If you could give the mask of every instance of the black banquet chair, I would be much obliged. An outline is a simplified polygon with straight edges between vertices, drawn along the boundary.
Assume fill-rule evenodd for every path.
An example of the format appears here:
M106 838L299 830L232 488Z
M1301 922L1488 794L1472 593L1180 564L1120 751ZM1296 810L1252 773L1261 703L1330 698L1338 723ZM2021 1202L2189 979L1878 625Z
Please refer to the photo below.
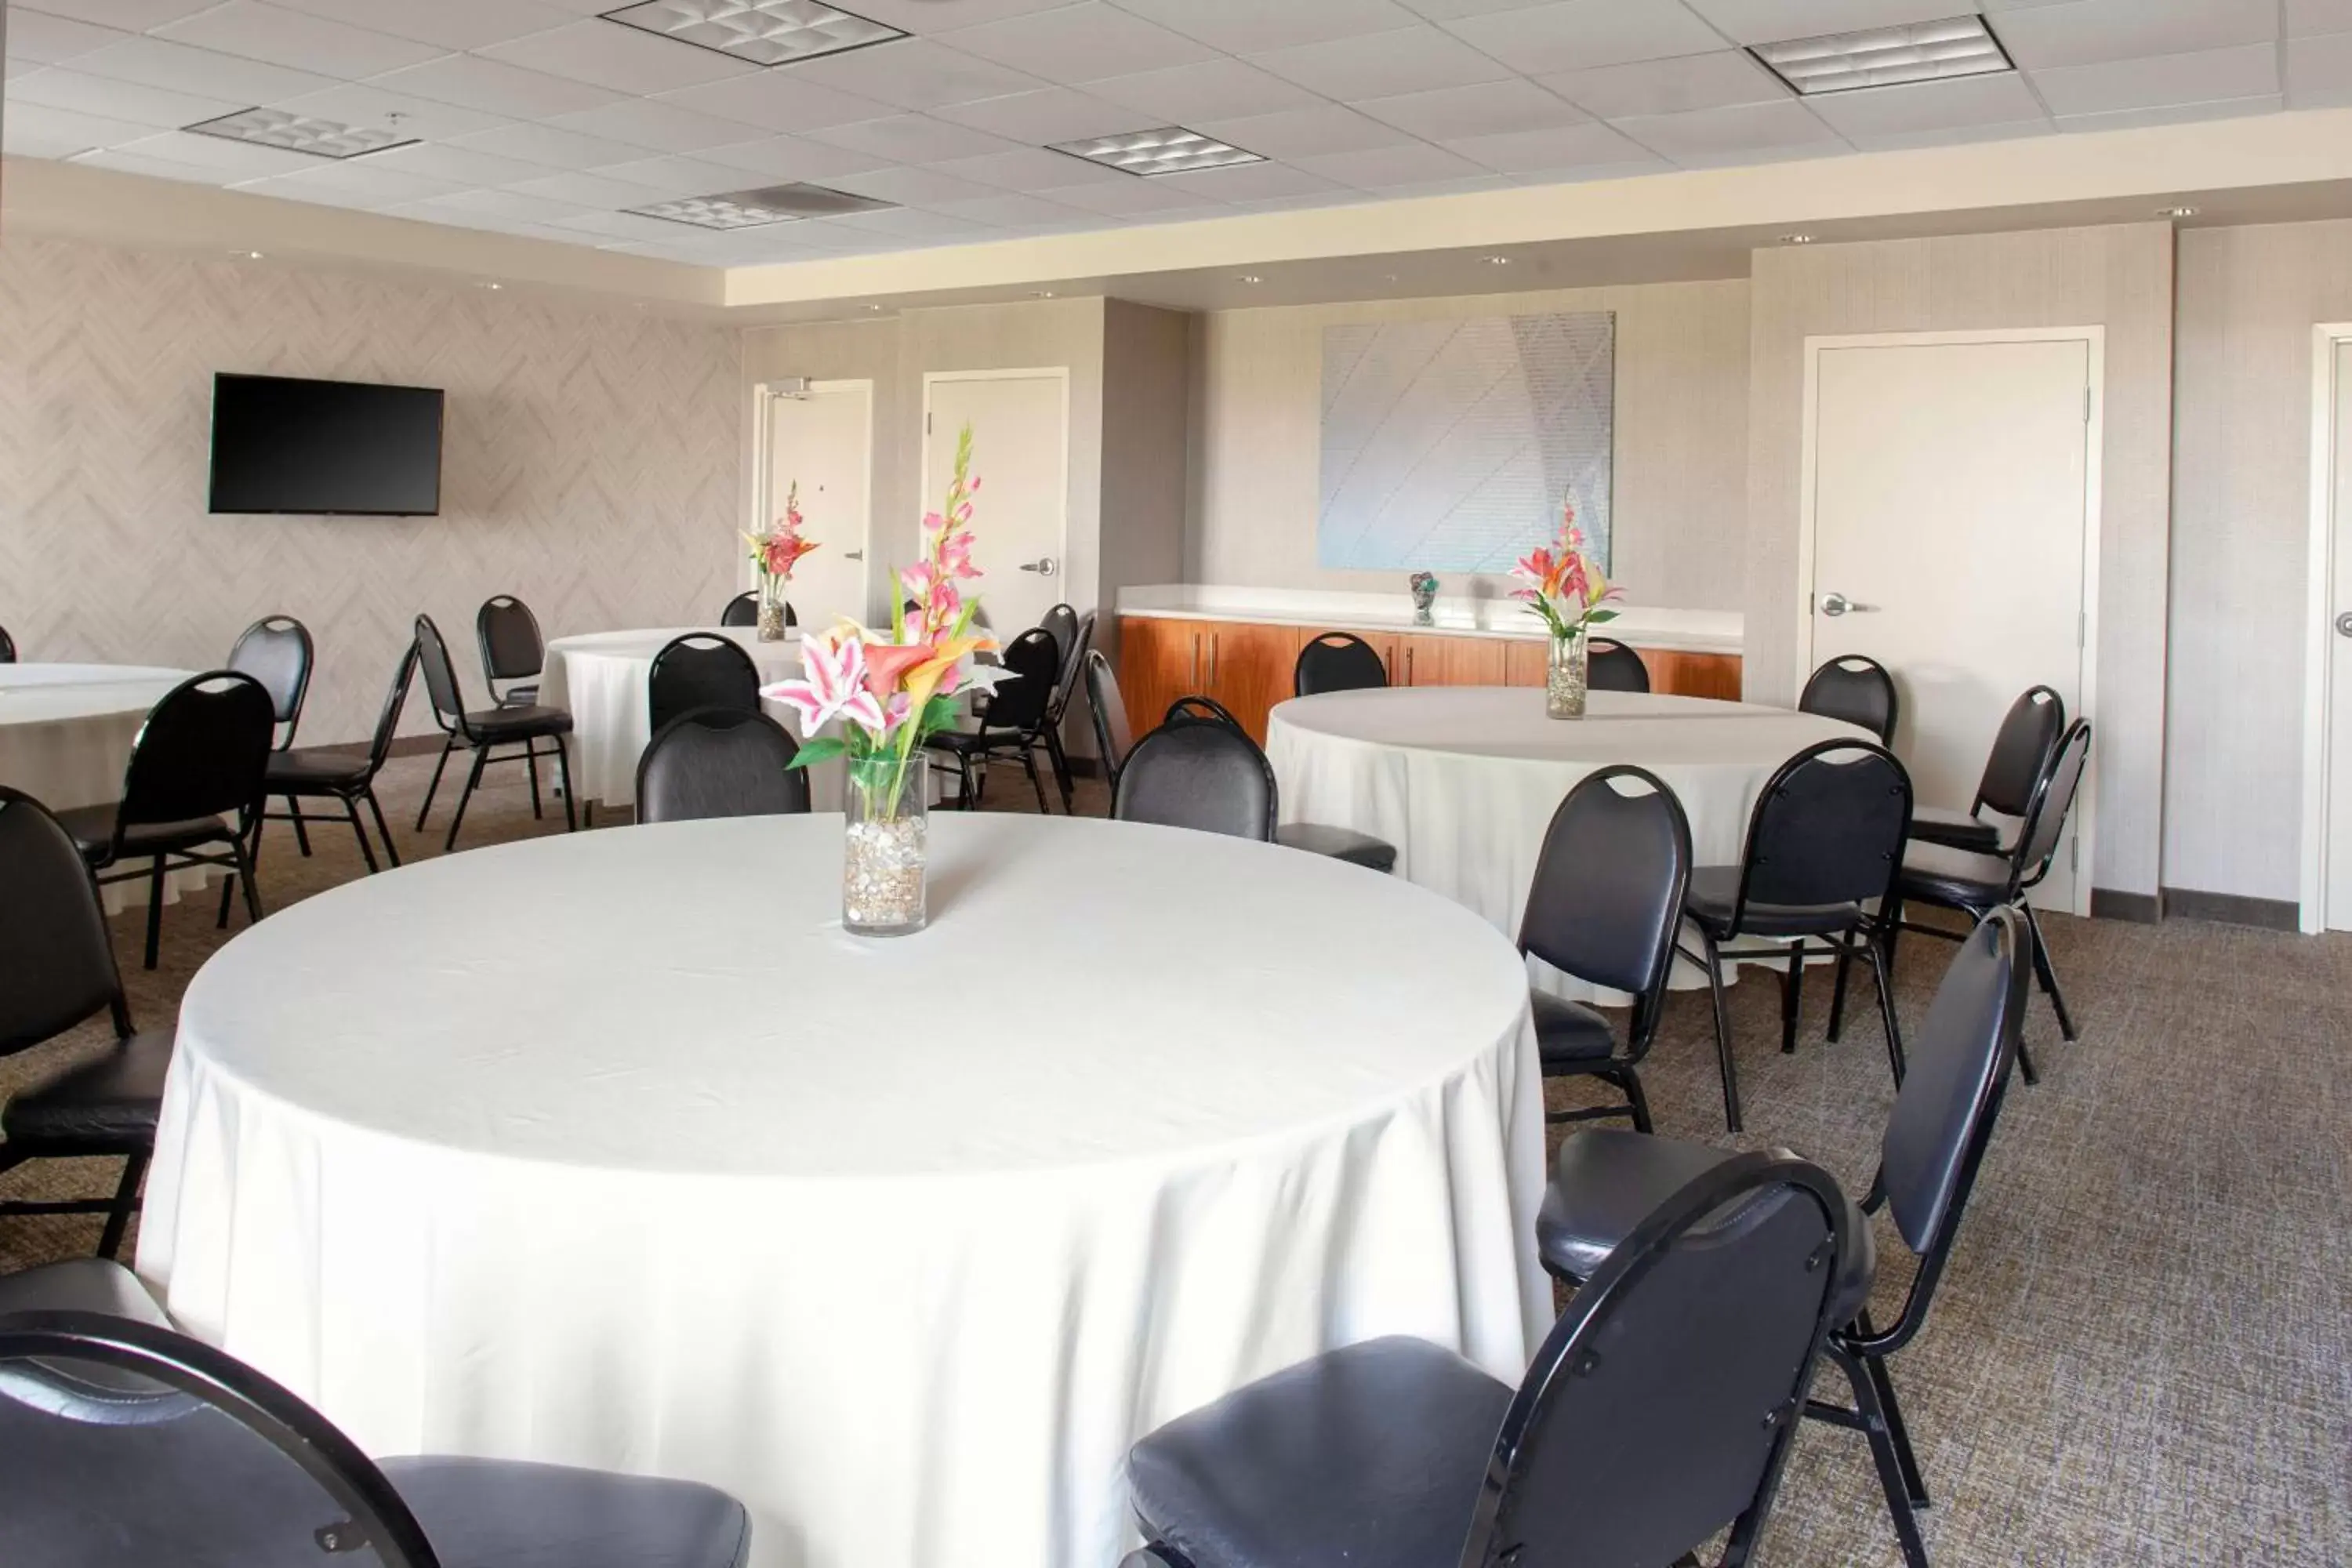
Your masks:
M1381 838L1352 829L1326 824L1276 822L1272 839L1282 847L1349 862L1384 874L1392 873L1398 855L1395 847ZM1168 727L1191 721L1220 724L1242 739L1265 760L1263 752L1233 713L1212 697L1194 695L1178 698L1168 710L1163 721Z
M1865 1435L1908 1568L1927 1568L1914 1511L1929 1501L1885 1359L1910 1342L1923 1327L1992 1133L2019 1047L2027 992L2019 920L2011 910L1996 910L1964 939L1914 1037L1911 1064L1881 1140L1879 1170L1868 1194L1846 1217L1856 1245L1840 1252L1829 1354L1844 1372L1856 1403L1850 1407L1808 1399L1806 1414ZM1654 1205L1738 1156L1711 1145L1602 1129L1572 1133L1564 1142L1538 1219L1538 1253L1548 1271L1571 1286L1598 1279L1618 1244ZM1903 1307L1890 1325L1878 1327L1868 1310L1876 1258L1869 1216L1883 1206L1917 1262Z
M959 805L969 809L979 805L986 763L992 760L1019 761L1032 784L1040 814L1051 814L1036 763L1036 752L1046 746L1045 735L1060 667L1060 648L1050 631L1034 626L1020 635L1004 649L1002 663L1013 677L979 698L975 729L941 731L927 739L925 746L951 759L959 771Z
M530 706L538 700L538 681L544 667L545 643L536 616L521 600L507 594L486 599L477 613L477 633L487 687L494 702L501 706ZM500 682L513 682L501 693Z
M683 713L712 707L740 713L761 713L760 673L749 655L734 640L706 633L687 633L662 646L650 663L647 679L649 733L657 732Z
M225 668L256 679L271 698L277 725L272 749L281 751L291 747L313 671L315 653L312 637L299 619L277 614L254 622L236 639Z
M100 1251L113 1256L137 1207L140 1185L152 1146L173 1043L170 1028L142 1034L135 1029L102 908L74 839L45 807L23 793L0 785L0 1058L35 1047L102 1013L111 1021L117 1044L101 1055L52 1071L20 1089L0 1112L0 1173L37 1160L119 1157L126 1163L112 1197L0 1201L0 1215L106 1214Z
M1638 1131L1649 1132L1652 1123L1638 1068L1654 1039L1663 1011L1693 856L1687 818L1669 785L1643 768L1618 764L1580 779L1557 809L1545 837L1524 912L1517 943L1522 953L1577 980L1632 995L1626 1043L1621 1048L1608 1018L1590 1006L1534 989L1531 1001L1543 1077L1591 1076L1619 1089L1627 1103L1549 1113L1550 1122L1628 1115Z
M1855 1244L1846 1199L1822 1168L1790 1156L1739 1154L1664 1196L1573 1297L1515 1389L1451 1351L1420 1340L1391 1336L1334 1350L1266 1377L1161 1426L1134 1446L1126 1467L1144 1545L1124 1568L1445 1568L1516 1563L1620 1565L1693 1563L1696 1550L1727 1530L1721 1563L1745 1563L1765 1524L1835 1303L1832 1285Z
M1115 790L1120 769L1134 742L1132 728L1116 673L1108 657L1098 649L1088 649L1082 666L1097 756L1108 784Z
M568 750L562 740L573 727L570 713L559 709L503 704L488 710L467 710L444 639L429 616L420 615L415 621L415 653L436 723L445 732L445 742L418 815L417 828L422 830L451 752L461 745L473 752L469 772L455 807L444 849L453 850L464 811L488 763L527 762L530 767L534 816L541 810L536 757L551 753L558 764L568 830L577 827L573 792L568 770ZM494 747L522 745L523 752L492 756ZM538 752L541 741L551 743L551 753Z
M1613 639L1594 637L1588 642L1588 684L1589 689L1645 694L1652 689L1647 667L1636 650Z
M1077 612L1065 601L1051 606L1040 618L1038 626L1054 637L1060 668L1066 669L1074 658L1078 623Z
M1700 953L1685 953L1709 978L1727 1131L1740 1131L1742 1123L1722 965L1727 961L1775 960L1784 963L1781 1049L1793 1052L1808 941L1826 942L1832 952L1849 956L1858 946L1873 968L1892 1071L1898 1085L1904 1073L1903 1051L1883 942L1910 816L1912 790L1907 772L1889 751L1866 742L1833 740L1805 748L1783 763L1767 783L1753 809L1739 866L1697 868L1691 874L1685 914L1699 936ZM1836 1040L1841 1014L1833 1008L1829 1037ZM1759 939L1765 945L1730 946L1742 938Z
M1126 755L1114 787L1111 816L1117 820L1184 827L1271 843L1276 838L1276 785L1271 764L1259 748L1239 727L1216 721L1178 721L1143 736Z
M1090 611L1072 620L1069 640L1062 648L1062 659L1045 731L1049 754L1066 816L1074 811L1074 779L1062 732L1070 702L1080 679L1083 662L1091 647L1097 625L1097 613ZM1055 630L1054 612L1050 612L1045 624L1049 630ZM1068 611L1068 605L1056 605L1055 611Z
M510 1460L426 1456L372 1459L318 1412L252 1367L174 1329L129 1273L111 1264L81 1261L0 1279L0 1562L99 1568L350 1562L356 1568L478 1568L530 1563L585 1568L742 1568L751 1532L747 1510L727 1493L696 1483Z
M767 714L709 707L679 715L657 731L640 758L635 784L637 820L640 824L720 817L806 813L810 808L810 786L805 770L791 766L800 748L789 732Z
M263 918L247 846L257 826L276 721L274 706L262 686L250 676L225 670L198 674L172 689L152 709L134 742L120 802L63 810L57 815L100 883L149 879L144 967L152 970L157 963L166 878L171 870L205 865L235 872L252 921ZM134 861L147 861L145 868L115 869Z
M1306 642L1294 664L1294 695L1301 697L1344 690L1382 688L1390 685L1389 672L1378 651L1358 636L1342 632L1324 632Z
M10 664L17 662L18 657L16 646L13 638L5 626L0 626L0 664Z
M1892 745L1899 713L1899 701L1893 678L1882 664L1865 656L1849 655L1825 662L1811 675L1800 697L1798 710L1843 721L1871 731L1882 745Z
M2017 820L2027 816L2035 791L2065 730L2064 706L2058 692L2040 684L2021 694L2007 712L1997 732L1974 798L1967 813L1915 805L1912 838L1984 854L2005 854L2015 847L1998 824L1983 819L1986 809Z
M760 598L755 591L744 591L730 600L723 611L719 624L725 627L757 626ZM798 618L793 606L788 602L785 606L785 626L789 627L798 626Z

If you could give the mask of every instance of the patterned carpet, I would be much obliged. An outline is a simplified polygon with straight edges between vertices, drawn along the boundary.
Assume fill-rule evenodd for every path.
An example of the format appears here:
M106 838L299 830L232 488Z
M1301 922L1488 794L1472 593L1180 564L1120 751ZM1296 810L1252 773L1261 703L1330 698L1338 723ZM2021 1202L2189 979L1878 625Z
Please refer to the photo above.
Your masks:
M1892 1363L1936 1506L1922 1518L1931 1553L1941 1566L2352 1563L2352 1087L2336 1064L2352 1035L2352 939L2308 939L2181 921L2157 928L2056 918L2046 924L2084 1039L2068 1047L2038 996L2028 1026L2043 1081L2013 1090L1926 1333ZM1774 986L1736 986L1732 1008L1752 1144L1784 1144L1817 1158L1857 1188L1868 1183L1891 1091L1874 1016L1866 1007L1839 1046L1821 1041L1828 986L1808 986L1806 1028L1796 1056L1779 1054ZM1773 1568L1899 1563L1862 1439L1816 1424L1805 1428L1760 1555ZM1677 995L1646 1073L1661 1131L1720 1139L1720 1103L1703 994ZM140 1024L166 1026L187 981L218 942L208 902L167 909L162 965L152 975L139 971L140 913L115 921ZM314 829L315 858L298 858L288 829L273 826L261 879L273 909L361 872L348 828ZM0 1269L93 1248L97 1222L0 1218ZM467 817L467 846L562 829L560 815L534 824L520 777L479 794ZM437 852L446 804L427 837L407 832L430 761L406 758L387 770L383 796L406 855ZM98 1162L0 1175L5 1194L110 1190L113 1171ZM1906 943L1899 990L1905 1017L1917 1018L1949 949L1924 939ZM89 1031L0 1065L0 1096L99 1037ZM1882 1316L1899 1301L1909 1257L1881 1220ZM1024 808L1022 781L1000 778L991 805ZM1101 811L1100 789L1089 787L1079 809Z

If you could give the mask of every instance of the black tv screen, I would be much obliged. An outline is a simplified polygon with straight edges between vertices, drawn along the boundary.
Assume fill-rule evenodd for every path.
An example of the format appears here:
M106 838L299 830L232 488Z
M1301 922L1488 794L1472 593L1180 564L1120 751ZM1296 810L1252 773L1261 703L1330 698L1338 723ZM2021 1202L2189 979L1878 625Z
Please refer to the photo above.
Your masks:
M444 393L436 389L227 374L215 377L209 509L212 513L281 513L412 516L438 514Z

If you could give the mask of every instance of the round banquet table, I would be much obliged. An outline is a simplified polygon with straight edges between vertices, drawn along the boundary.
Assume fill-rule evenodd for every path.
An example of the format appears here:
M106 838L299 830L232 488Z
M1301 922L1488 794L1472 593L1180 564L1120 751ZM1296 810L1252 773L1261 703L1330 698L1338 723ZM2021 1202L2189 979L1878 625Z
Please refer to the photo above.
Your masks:
M1416 887L1328 858L1185 830L1086 819L948 814L932 820L932 925L903 939L853 939L837 921L842 819L826 816L689 822L535 839L414 864L310 898L232 940L185 994L137 1263L181 1321L310 1399L370 1452L449 1451L590 1465L709 1481L748 1502L761 1568L1112 1568L1131 1530L1120 1462L1136 1436L1254 1378L1338 1344L1395 1332L1426 1336L1515 1381L1552 1312L1531 1239L1543 1176L1541 1097L1519 959L1482 921Z
M1586 774L1618 763L1647 767L1673 787L1689 818L1696 865L1737 864L1755 803L1769 775L1791 754L1822 740L1874 738L1842 721L1783 709L1687 697L1593 691L1582 721L1548 719L1541 689L1430 687L1342 691L1282 702L1272 712L1266 750L1277 775L1282 818L1356 828L1398 846L1397 875L1469 907L1514 941L1548 826L1562 798ZM1572 999L1622 1000L1529 961L1534 983ZM1672 982L1683 986L1704 984L1704 969L1678 963Z
M802 672L797 632L783 641L761 642L753 627L693 627L613 631L555 638L546 645L538 700L541 705L568 709L573 719L571 764L574 786L581 799L617 806L633 805L637 763L650 738L647 683L654 657L668 641L689 633L722 637L737 643L751 658L764 684L793 678ZM839 792L814 788L821 803L839 805ZM767 710L782 721L790 710L771 702ZM823 770L811 776L814 789Z

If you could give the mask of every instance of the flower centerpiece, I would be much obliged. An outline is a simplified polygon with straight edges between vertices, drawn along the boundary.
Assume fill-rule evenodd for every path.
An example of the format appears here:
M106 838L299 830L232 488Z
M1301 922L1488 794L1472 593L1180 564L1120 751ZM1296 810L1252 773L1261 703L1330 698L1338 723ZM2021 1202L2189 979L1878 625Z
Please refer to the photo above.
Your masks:
M898 576L903 593L886 632L845 621L803 641L803 677L761 689L761 695L791 706L804 737L793 766L845 757L846 775L843 911L845 929L862 934L897 934L919 930L926 921L928 770L925 740L953 724L961 691L992 688L1011 673L976 658L998 645L971 626L979 601L966 597L961 585L982 576L971 559L972 500L981 480L969 473L972 434L968 425L959 436L951 483L943 508L922 520L922 558ZM838 720L839 734L818 732Z
M1622 595L1586 553L1572 500L1563 503L1561 530L1554 545L1538 547L1512 569L1511 575L1528 584L1513 593L1544 620L1550 636L1546 694L1547 714L1555 719L1581 718L1586 710L1588 637L1591 626L1614 619L1619 612L1601 606Z
M819 546L803 535L803 517L797 505L797 479L789 488L784 516L766 533L741 535L750 548L750 557L759 576L758 637L761 641L783 640L787 628L786 590L798 560Z

